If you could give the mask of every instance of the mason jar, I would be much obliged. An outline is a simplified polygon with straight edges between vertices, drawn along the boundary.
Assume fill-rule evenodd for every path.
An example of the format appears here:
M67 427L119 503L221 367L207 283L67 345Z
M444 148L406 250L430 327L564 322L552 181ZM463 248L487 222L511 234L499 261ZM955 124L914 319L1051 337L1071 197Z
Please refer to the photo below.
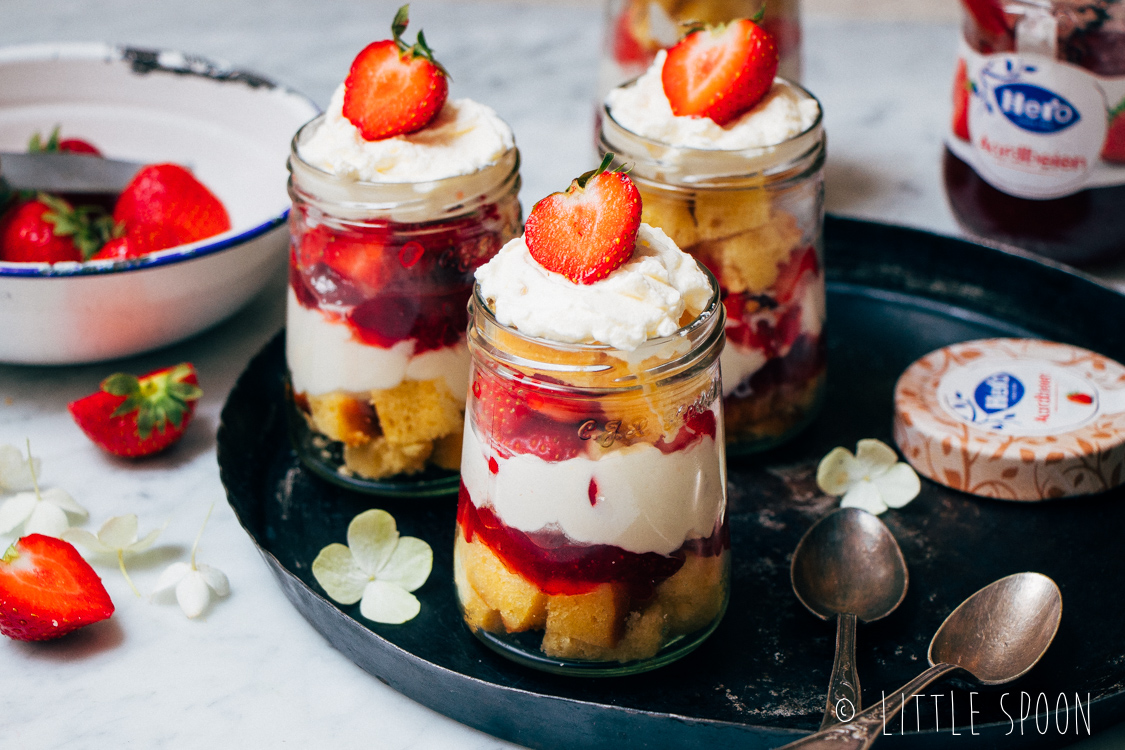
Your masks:
M614 165L631 166L630 176L643 197L642 221L663 229L679 247L704 264L717 277L726 314L726 346L721 356L727 448L734 455L767 449L792 438L813 419L824 396L826 349L824 336L825 294L822 240L825 139L820 114L806 130L773 146L738 150L711 149L677 146L643 137L623 127L605 106L599 138L600 152L616 154ZM814 100L808 93L793 84L784 83Z
M474 271L521 231L519 153L513 146L496 161L468 174L422 183L376 183L343 179L302 160L301 148L324 118L319 116L296 134L288 161L291 241L286 346L290 393L290 433L303 464L330 481L357 490L391 495L422 496L456 492L470 360L466 342L467 304L472 291Z
M602 345L560 343L526 336L498 322L478 290L471 302L469 344L472 359L454 553L455 581L464 621L480 640L500 654L531 667L560 674L619 675L649 670L678 659L697 647L716 627L727 606L730 576L721 390L718 356L723 344L723 309L716 290L700 315L670 336L649 340L630 353Z

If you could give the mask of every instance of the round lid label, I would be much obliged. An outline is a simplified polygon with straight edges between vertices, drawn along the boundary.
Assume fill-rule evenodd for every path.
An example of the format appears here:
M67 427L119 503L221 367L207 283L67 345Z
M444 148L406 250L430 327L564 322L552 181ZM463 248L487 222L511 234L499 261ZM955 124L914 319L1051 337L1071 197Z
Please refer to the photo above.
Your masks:
M1009 360L981 361L967 367L952 368L941 380L938 390L939 403L951 415L975 427L1004 435L1023 436L1045 435L1066 433L1091 422L1100 412L1101 401L1098 388L1080 374L1049 362Z

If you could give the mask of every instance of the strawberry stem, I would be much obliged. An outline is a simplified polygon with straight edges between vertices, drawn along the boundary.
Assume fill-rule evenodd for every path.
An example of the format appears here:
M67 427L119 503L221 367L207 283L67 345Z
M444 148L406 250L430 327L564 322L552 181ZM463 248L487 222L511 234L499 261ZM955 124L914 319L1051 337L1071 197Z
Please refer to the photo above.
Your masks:
M213 501L206 515L202 525L193 544L190 559L190 564L191 570L196 571L196 566L195 559L198 546L204 530L213 511L215 503Z
M413 58L423 57L440 70L443 75L451 80L452 78L442 64L435 59L433 51L427 43L423 32L419 30L415 44L410 46L402 37L408 26L409 22L408 10L409 3L399 8L392 22L393 39L402 57L409 56Z
M135 595L139 598L141 595L137 588L134 584L127 572L124 561L124 549L118 549L117 554L120 571Z
M30 439L26 438L26 443L28 458L28 466L32 478L33 486L37 501L41 501L41 497L30 446Z
M584 188L588 182L606 171L615 157L614 152L607 152L598 168L585 173L578 177L575 181L579 188Z

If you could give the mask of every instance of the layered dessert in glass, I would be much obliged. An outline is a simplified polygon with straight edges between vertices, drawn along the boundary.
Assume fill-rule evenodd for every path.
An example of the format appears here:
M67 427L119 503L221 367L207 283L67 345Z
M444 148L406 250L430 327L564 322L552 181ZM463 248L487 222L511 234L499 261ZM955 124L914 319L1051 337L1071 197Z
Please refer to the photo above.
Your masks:
M465 99L444 101L429 124L413 132L370 140L347 115L348 84L336 90L327 113L304 126L294 138L290 159L291 241L286 347L295 418L290 424L302 461L325 477L351 487L394 494L429 494L456 491L468 380L467 310L475 270L520 231L519 159L510 128L487 106Z
M607 97L599 140L601 151L617 153L616 163L632 165L631 174L644 199L644 221L663 229L677 245L707 266L718 280L726 313L727 344L721 356L728 448L735 453L763 450L791 438L812 419L823 395L826 355L824 336L825 296L822 248L824 138L819 102L800 86L772 76L760 101L722 125L707 117L675 115L663 87L662 72L669 53L661 51L648 71L635 81L613 90Z
M725 609L729 587L729 537L727 528L721 387L717 359L723 340L723 311L712 278L661 231L641 224L630 259L605 278L589 284L577 284L537 263L523 238L514 240L477 273L477 289L471 305L470 346L472 361L454 559L457 590L466 624L482 641L505 656L537 668L564 674L623 674L655 668L688 653L714 629Z

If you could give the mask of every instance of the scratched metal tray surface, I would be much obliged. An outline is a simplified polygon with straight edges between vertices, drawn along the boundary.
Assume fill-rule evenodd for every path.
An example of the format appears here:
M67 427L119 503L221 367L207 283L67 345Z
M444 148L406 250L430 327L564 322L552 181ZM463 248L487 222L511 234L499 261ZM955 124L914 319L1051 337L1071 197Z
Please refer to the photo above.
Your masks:
M823 412L799 439L770 453L729 462L733 573L731 605L720 627L702 647L676 664L641 676L604 679L567 678L538 673L502 659L478 642L460 622L450 573L456 497L408 501L359 495L325 482L301 465L288 443L284 410L284 341L280 334L248 365L224 407L218 438L219 463L230 504L291 602L331 643L371 674L422 704L505 740L541 748L677 748L736 742L743 748L771 748L817 728L834 651L834 627L806 612L790 591L790 556L804 530L836 504L815 489L815 464L830 448L873 436L891 443L892 391L898 375L916 358L948 343L991 336L1034 336L1077 344L1125 362L1125 297L1061 266L915 230L830 217L825 225L829 315L829 389ZM928 642L946 615L968 595L997 578L1028 569L1048 574L1059 584L1065 602L1061 628L1047 655L1027 676L1005 687L987 689L956 681L935 684L888 727L879 745L906 747L1060 747L1125 718L1125 606L1116 591L1125 574L1121 540L1125 522L1125 488L1089 498L1021 505L967 496L924 480L922 495L906 508L882 516L904 549L911 585L902 606L883 621L859 627L857 658L865 705L903 684L925 667ZM434 548L434 573L417 593L423 607L418 618L402 626L377 625L361 618L357 607L330 602L311 576L310 564L323 545L344 540L349 519L369 507L383 507L396 517L402 534L425 538Z

